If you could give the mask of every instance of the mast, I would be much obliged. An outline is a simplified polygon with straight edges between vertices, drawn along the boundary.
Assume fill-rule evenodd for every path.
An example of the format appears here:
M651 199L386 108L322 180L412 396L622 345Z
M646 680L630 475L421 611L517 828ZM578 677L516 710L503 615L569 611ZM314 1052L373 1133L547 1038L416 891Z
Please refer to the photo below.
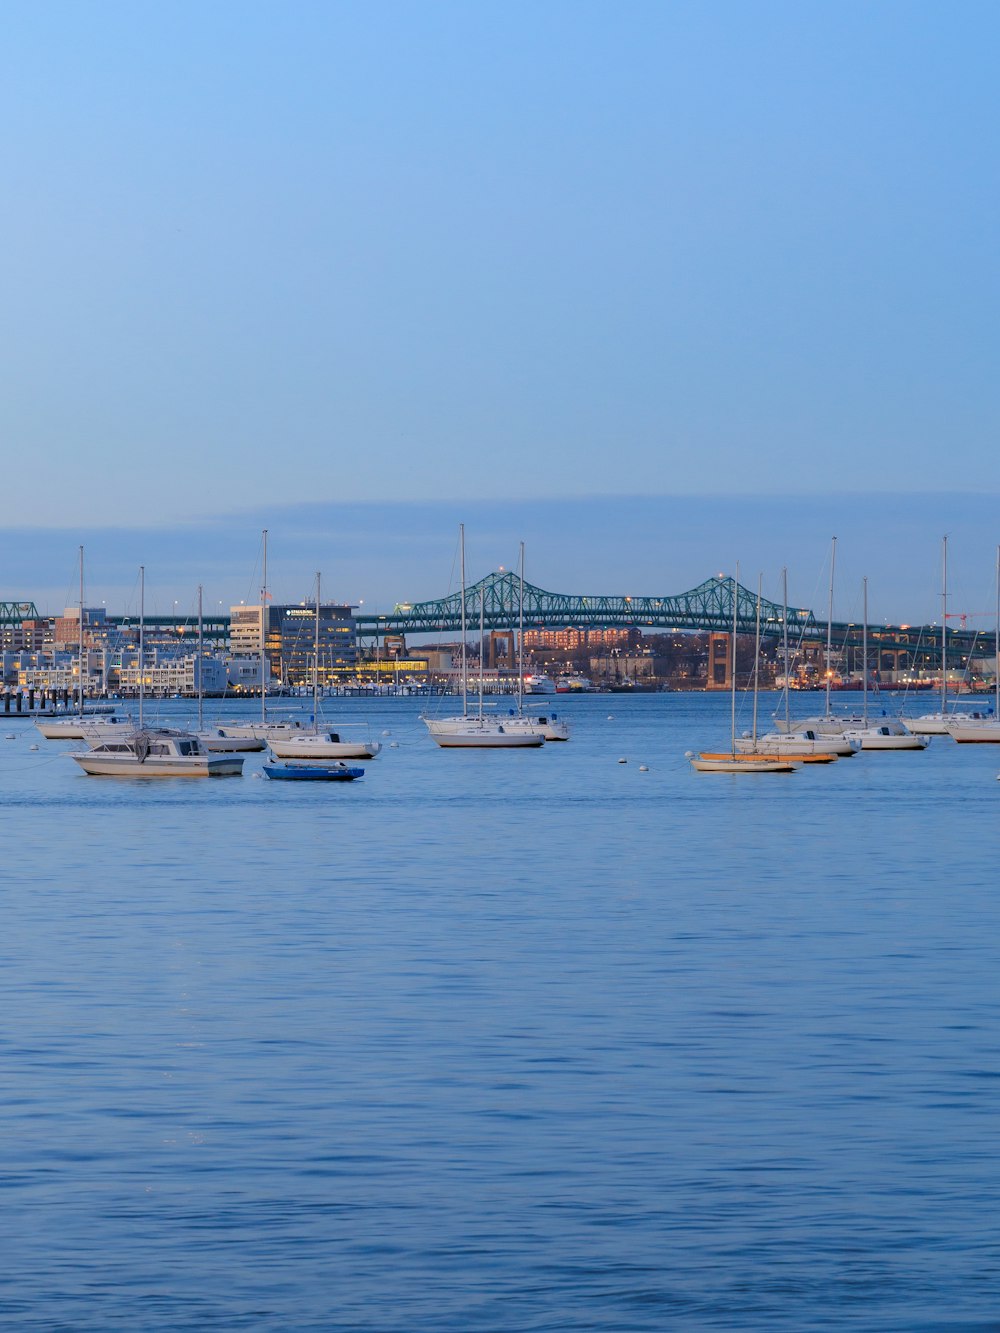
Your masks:
M460 559L461 581L461 676L462 710L463 719L468 716L468 681L467 658L467 623L466 598L465 543L464 522L460 526Z
M739 562L737 562L735 575L732 586L733 606L733 625L730 658L731 686L731 752L735 757L736 700L736 661L738 594L739 584Z
M787 580L787 567L784 567L782 572L783 576L783 650L784 672L784 695L785 729L787 734L790 729L789 671L789 652L787 619L788 609Z
M78 671L78 716L82 719L84 711L84 631L83 627L84 609L84 548L82 544L79 548L79 578L80 582L79 605L79 648Z
M138 704L138 729L142 731L143 725L144 681L144 566L140 566L140 608L139 631L139 681Z
M523 659L524 603L524 541L520 545L519 615L518 636L518 691L517 695L518 703L518 715L520 716L523 710L523 686L524 682Z
M316 572L316 598L314 648L313 693L313 707L314 731L318 734L318 700L319 678L319 645L320 615L320 586L321 574Z
M485 646L485 607L484 590L481 585L480 592L479 677L478 703L480 725L483 721L484 697L484 668Z
M868 725L868 654L867 645L868 623L868 584L867 575L863 579L863 659L862 663L863 677L863 715L865 729Z
M941 678L941 708L942 718L946 714L947 706L947 565L947 548L948 538L946 533L942 540L942 613L941 636L942 669Z
M759 671L762 581L762 574L759 573L756 607L755 640L754 673L753 718L752 733L755 750L756 749L758 717Z
M833 537L832 544L829 594L826 672L826 714L828 718L831 714L832 643L833 604L836 549L837 538Z
M263 542L261 599L262 607L261 626L262 636L260 666L261 708L261 724L266 723L266 693L265 672L266 650L269 625L269 618L267 602L267 542L268 530L264 529L262 535Z
M995 648L996 661L995 670L995 693L994 716L1000 722L1000 545L997 550L996 585L996 615Z
M198 589L198 658L197 662L198 680L198 727L199 733L203 728L203 587L199 584Z

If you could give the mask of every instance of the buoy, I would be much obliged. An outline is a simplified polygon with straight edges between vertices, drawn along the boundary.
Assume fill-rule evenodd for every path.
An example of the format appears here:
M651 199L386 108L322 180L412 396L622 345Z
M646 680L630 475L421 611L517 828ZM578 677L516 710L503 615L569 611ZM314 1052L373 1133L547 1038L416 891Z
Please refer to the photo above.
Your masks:
M621 757L617 762L620 764L624 764L628 763L627 758Z
M36 744L33 744L28 748L33 751L37 751L40 747Z
M398 743L394 741L390 742L389 748L398 748Z
M639 765L639 772L648 772L649 770L648 765Z
M391 730L387 729L381 732L382 737L387 737L391 735Z
M6 740L15 740L16 738L14 734L7 734L5 737Z
M263 780L263 774L258 771L252 775L254 779L258 779Z
M608 716L607 720L611 721L614 720L614 715L608 715Z

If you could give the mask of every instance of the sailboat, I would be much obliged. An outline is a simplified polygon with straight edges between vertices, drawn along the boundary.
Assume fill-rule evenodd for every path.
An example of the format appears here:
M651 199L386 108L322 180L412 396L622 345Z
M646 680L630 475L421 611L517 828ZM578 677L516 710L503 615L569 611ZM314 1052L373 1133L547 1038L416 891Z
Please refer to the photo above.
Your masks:
M505 729L541 734L545 741L567 742L570 738L570 725L566 720L549 711L544 714L532 714L525 712L524 697L525 678L523 652L524 630L524 541L520 542L519 568L518 651L518 681L516 713L512 713L504 722Z
M948 725L948 733L959 743L1000 743L1000 547L998 547L996 566L996 610L994 684L994 712L993 716L976 718L954 715Z
M97 706L87 710L84 703L85 661L84 632L84 548L81 544L79 548L78 669L77 711L75 717L61 717L36 720L35 727L45 739L67 739L74 740L91 739L98 734L102 740L120 734L126 734L132 727L131 721L113 716L101 716L108 713L108 706Z
M891 724L884 722L869 726L868 709L868 682L869 676L867 635L868 627L868 581L866 576L863 580L863 653L862 657L863 701L862 726L855 728L846 729L843 734L848 740L857 741L862 750L924 750L929 743L927 738L912 734L902 722Z
M313 726L311 731L273 727L266 730L267 741L273 756L284 759L312 759L321 760L344 759L373 759L381 752L381 743L370 740L346 740L337 732L319 726L320 584L321 574L317 571L316 582L313 680Z
M536 748L544 745L545 737L538 731L508 727L508 720L488 719L484 716L483 693L483 642L485 631L485 616L483 595L480 591L480 655L478 716L470 716L468 702L467 627L464 524L460 524L461 634L461 671L462 715L455 717L437 718L421 715L433 740L442 748Z
M787 567L783 572L783 655L784 677L783 691L784 711L784 730L769 732L757 737L742 737L735 740L735 748L741 753L763 754L786 758L791 761L811 763L830 763L841 757L851 757L859 751L860 743L835 736L820 736L810 728L793 729L790 716L787 574Z
M736 577L732 580L733 622L730 661L731 687L731 749L729 753L704 752L700 753L687 752L686 756L694 769L700 772L794 772L799 763L782 756L759 753L754 750L744 754L738 751L736 736L736 658L738 619L739 585L738 579L739 569L737 564ZM758 589L756 623L756 645L754 675L754 716L752 741L756 744L758 673L760 646L760 621L761 601L759 584Z
M203 603L203 587L198 585L198 607L197 674L198 678L197 693L197 727L195 732L204 748L211 753L231 753L260 751L266 748L266 741L256 736L230 736L219 727L206 728L204 721L204 697L203 674L204 652Z
M173 777L237 776L242 773L243 757L229 754L210 754L195 734L172 730L144 728L144 566L140 566L140 604L138 658L138 727L128 735L100 741L84 752L71 752L70 757L89 775L136 777L140 778Z

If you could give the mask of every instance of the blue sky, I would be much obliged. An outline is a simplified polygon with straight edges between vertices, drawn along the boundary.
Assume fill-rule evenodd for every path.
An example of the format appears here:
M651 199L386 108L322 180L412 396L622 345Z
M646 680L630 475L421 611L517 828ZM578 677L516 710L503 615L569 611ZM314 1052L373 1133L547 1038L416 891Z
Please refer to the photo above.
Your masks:
M780 545L815 570L846 496L875 496L879 537L867 526L854 557L901 618L911 614L944 530L969 531L968 558L975 568L998 537L975 497L997 495L999 321L997 6L911 3L459 3L72 3L5 3L1 53L0 432L8 493L0 535L0 596L57 597L80 540L94 549L94 579L116 597L127 582L118 566L144 559L164 599L184 598L198 580L243 596L260 525L287 532L285 579L306 589L313 569L340 559L335 535L310 526L321 511L360 536L331 584L372 601L437 591L456 519L503 513L501 548L524 536L565 589L680 591L692 571L761 563ZM660 519L684 511L705 516L682 551L661 545ZM785 515L804 503L816 519L804 551ZM49 530L50 573L22 564ZM190 537L225 531L221 550ZM781 526L762 540L760 513ZM394 524L373 544L371 522Z

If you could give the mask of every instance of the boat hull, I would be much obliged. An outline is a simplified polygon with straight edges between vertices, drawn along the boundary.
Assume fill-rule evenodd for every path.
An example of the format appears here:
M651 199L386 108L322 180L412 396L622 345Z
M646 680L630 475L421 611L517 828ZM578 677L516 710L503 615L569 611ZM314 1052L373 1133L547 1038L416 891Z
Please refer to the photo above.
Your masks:
M791 760L773 756L738 754L728 754L700 753L687 756L693 768L700 772L759 773L782 772L794 772L802 759Z
M349 767L343 764L277 764L267 760L262 770L267 779L295 781L353 781L365 776L365 769L358 767Z
M238 776L242 773L243 759L212 755L152 758L142 761L135 757L101 755L94 751L70 754L87 775L125 777L146 779L166 777L205 777Z
M284 759L309 759L324 760L357 759L363 760L376 758L381 749L381 744L377 742L334 740L322 734L318 736L300 734L269 738L269 748L276 757Z

